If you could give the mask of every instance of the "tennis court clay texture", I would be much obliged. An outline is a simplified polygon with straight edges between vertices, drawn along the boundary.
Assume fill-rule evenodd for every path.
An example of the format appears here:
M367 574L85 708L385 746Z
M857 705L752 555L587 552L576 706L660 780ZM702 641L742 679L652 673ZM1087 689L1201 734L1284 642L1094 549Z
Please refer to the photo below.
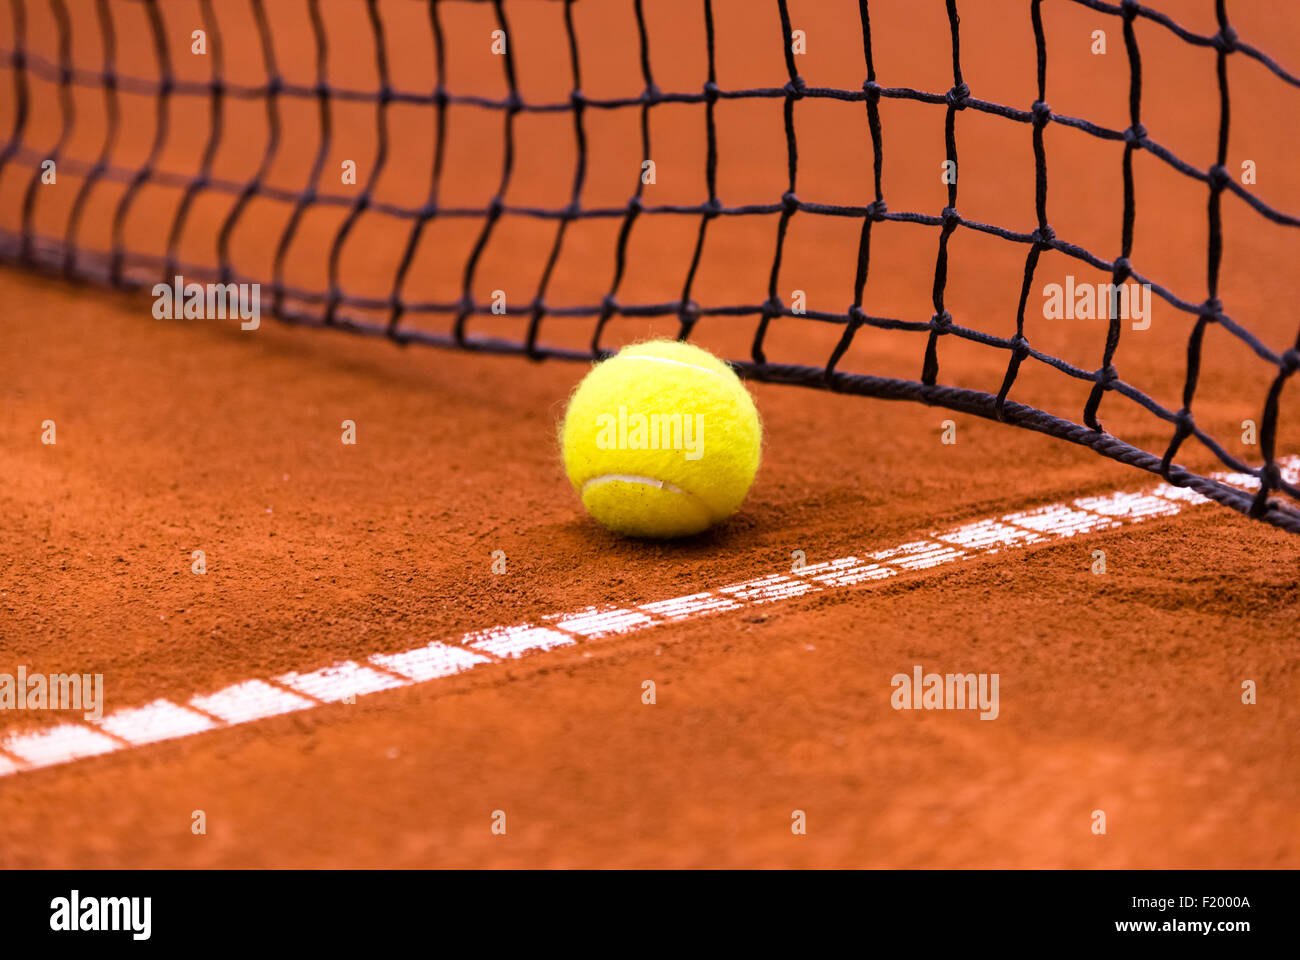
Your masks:
M1294 509L1300 434L1296 369L1300 6L1227 2L1232 30L1269 63L1225 43L1213 1L1160 4L1178 30L1136 4L870 0L871 63L876 89L925 95L871 95L858 2L713 0L711 63L703 0L436 3L442 65L428 3L214 4L5 4L0 90L0 674L103 674L105 712L0 710L0 867L1300 867L1300 535L1094 450L1098 430L1160 460L1180 424L1196 426L1172 456L1181 469ZM597 332L601 348L682 332L746 372L765 427L762 467L741 513L705 535L674 543L623 540L588 519L564 474L555 432ZM262 286L263 321L155 318L153 281L223 267ZM1134 272L1156 285L1148 325L1043 317L1047 283L1106 283L1124 251ZM998 709L895 709L895 675L997 675ZM1020 344L1104 383L1025 354L1007 394L1009 423L970 397L1000 395ZM106 107L103 7L112 19L118 113ZM1026 410L1080 426L1073 440L1025 426ZM1045 213L1057 246L1043 244L1022 309L1026 264ZM580 60L582 98L630 104L575 107L570 37ZM456 349L457 337L513 345L515 352ZM810 383L833 355L843 390ZM1221 154L1221 56L1232 112ZM1134 52L1140 57L1140 138L1133 129ZM1132 238L1125 238L1125 147L1129 150ZM642 178L644 117L656 178ZM268 97L268 35L280 94ZM491 50L504 14L509 57ZM960 14L957 83L950 6ZM941 179L955 145L957 184ZM52 154L57 182L38 182Z

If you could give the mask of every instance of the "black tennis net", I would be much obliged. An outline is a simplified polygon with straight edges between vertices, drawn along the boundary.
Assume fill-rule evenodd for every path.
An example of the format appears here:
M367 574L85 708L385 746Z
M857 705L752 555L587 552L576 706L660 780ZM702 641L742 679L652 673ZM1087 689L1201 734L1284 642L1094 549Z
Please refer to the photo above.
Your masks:
M700 0L709 56L701 89L668 93L655 83L644 0L633 0L643 89L623 98L597 99L583 94L581 51L573 21L574 0L548 0L562 7L572 92L566 101L532 102L522 94L509 47L500 59L508 94L497 98L448 88L444 8L480 0L426 0L436 84L428 91L399 90L390 81L380 2L365 0L379 84L367 91L330 83L331 48L318 0L307 0L317 83L292 83L278 69L265 2L248 0L267 82L250 85L228 81L223 71L221 26L212 0L200 0L201 19L212 45L207 82L179 78L165 38L166 6L158 0L133 0L145 13L158 75L149 79L121 64L109 0L93 3L103 59L92 69L74 58L67 0L46 0L59 36L54 58L28 47L28 1L10 0L9 32L0 59L8 73L13 122L0 151L0 169L31 168L18 229L0 229L0 260L98 285L137 290L178 274L224 283L256 282L268 291L271 312L284 321L455 349L588 361L608 355L607 329L614 318L670 318L683 339L712 318L749 317L757 321L748 356L729 358L742 375L757 380L936 405L1049 434L1092 449L1292 532L1300 532L1300 510L1276 494L1300 500L1300 488L1278 460L1277 437L1284 384L1300 367L1300 333L1288 349L1276 352L1230 314L1218 295L1224 240L1221 207L1225 193L1276 225L1300 227L1300 219L1270 206L1235 181L1226 171L1230 109L1229 61L1247 57L1273 73L1279 84L1300 87L1300 78L1236 35L1223 0L1216 2L1217 32L1201 36L1142 3L1064 0L1110 18L1122 28L1128 74L1129 125L1121 130L1053 112L1047 98L1047 45L1040 0L1018 6L1031 20L1037 55L1037 94L1027 109L978 98L963 79L958 0L942 0L951 36L952 86L941 93L887 85L877 78L869 0L858 0L864 82L857 90L809 86L798 72L787 0L770 0L778 12L787 73L765 87L726 90L717 83L714 0ZM972 110L1029 129L1033 144L1036 226L1027 232L965 218L958 211L958 183L947 184L947 205L937 213L891 210L884 194L882 100L916 101L944 109L947 159L957 162L957 115ZM1041 256L1053 250L1110 275L1112 284L1140 283L1189 318L1181 408L1171 409L1119 376L1122 318L1110 316L1095 368L1084 368L1033 347L1024 318ZM652 204L638 175L625 205L584 207L589 155L586 119L592 110L638 112L641 156L652 157L651 113L667 104L696 106L705 116L707 196L697 204ZM1216 51L1219 108L1216 161L1206 170L1186 162L1151 137L1142 123L1142 57L1134 24L1141 19L1161 27L1186 43ZM1205 297L1184 297L1142 274L1131 260L1136 209L1133 156L1142 150L1206 189L1208 238ZM1123 147L1122 246L1109 259L1057 237L1048 215L1046 128L1054 123ZM796 115L801 103L819 99L861 103L874 158L864 177L870 202L836 205L799 199ZM862 223L851 303L843 312L793 311L777 293L790 220L797 215L848 218ZM1258 463L1245 463L1199 426L1193 413L1206 330L1213 324L1241 341L1261 361ZM1024 247L1025 259L1014 336L1000 336L958 323L945 304L951 235L971 230ZM728 206L719 199L717 108L722 101L775 100L783 104L785 192L768 203ZM506 308L519 322L519 336L483 335L470 322L493 309L473 296L475 273L504 215L541 219L556 229L532 300ZM693 285L712 221L756 215L778 218L766 299L746 304L696 303ZM873 228L891 221L934 227L938 240L929 319L877 316L866 308ZM577 152L568 204L547 207L507 203L515 156L515 120L529 113L569 116ZM497 112L504 120L505 146L498 190L486 206L454 205L443 197L447 114L457 105ZM620 296L632 233L640 219L665 215L699 218L681 296L665 302L633 302ZM596 217L619 222L613 270L604 297L581 303L552 303L547 290L570 225ZM432 111L437 132L426 195L404 204L381 201L374 190L394 136L387 114L399 104ZM407 298L404 293L421 236L433 223L455 218L478 225L462 271L462 296L442 302ZM386 297L349 292L340 276L339 255L364 211L389 216L407 232ZM323 171L334 137L330 106L344 102L372 108L378 147L370 173L351 195L325 189ZM242 182L215 176L211 159L223 138L234 136L224 106L235 100L263 105L271 134L256 173ZM283 140L279 106L290 101L313 104L319 109L319 135L308 181L295 191L269 184L267 173ZM347 211L330 243L327 283L311 289L286 282L285 260L309 210L321 204ZM850 347L876 329L915 333L919 363L915 379L875 376L838 369ZM1024 363L1037 362L1090 386L1077 421L1010 399ZM996 394L943 383L940 360L944 338L960 338L1006 354L1005 374ZM270 262L250 268L232 258L229 239L255 199L286 204L291 210ZM125 238L125 220L150 184L182 191L161 256L130 248ZM779 317L840 330L832 350L820 366L770 362L766 350L770 325ZM1118 395L1169 424L1168 442L1148 451L1109 434L1098 419L1104 400ZM207 144L195 168L178 171L162 165L171 106L181 101L207 113ZM215 263L183 262L179 240L199 198L213 192L234 198L217 237ZM82 179L61 235L42 234L34 226L42 164L50 159ZM111 161L123 131L119 100L128 95L154 98L158 120L143 161L127 168ZM76 120L71 91L78 87L102 92L105 123L102 150L94 157L71 155L66 145ZM108 248L93 248L81 239L87 197L103 181L125 185L114 211ZM63 114L55 145L39 149L26 139L34 82L55 86ZM1245 491L1175 462L1185 442L1194 438L1254 489ZM560 319L590 324L584 348L547 344L545 325ZM482 0L508 37L511 0ZM421 329L408 321L419 314L450 318L446 331Z

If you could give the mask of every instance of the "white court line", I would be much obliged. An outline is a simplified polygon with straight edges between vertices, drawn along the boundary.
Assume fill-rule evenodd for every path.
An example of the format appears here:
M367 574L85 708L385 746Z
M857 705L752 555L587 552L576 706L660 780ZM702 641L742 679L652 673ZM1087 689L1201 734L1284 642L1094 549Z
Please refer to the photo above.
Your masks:
M142 707L118 710L99 721L97 725L114 736L136 745L140 745L202 732L212 729L218 724L213 718L162 699Z
M545 652L560 646L574 645L575 641L568 635L527 623L512 627L497 627L465 634L460 642L488 656L483 659L488 662L495 658L512 659L536 652Z
M369 661L390 672L402 675L416 682L424 682L455 674L478 664L491 662L491 658L465 649L434 642L424 647L398 654L378 654L370 656Z
M541 622L478 629L448 643L431 642L403 652L373 654L363 663L345 661L304 673L288 672L270 680L252 678L208 694L196 694L184 706L161 698L147 705L117 710L92 723L68 722L40 729L0 733L0 777L230 727L382 691L423 684L476 668L593 640L626 635L649 628L891 578L962 561L1171 516L1210 501L1194 491L1162 483L1148 489L1075 499L961 525L858 557L843 557L700 592L625 608L609 604L541 617ZM1278 460L1289 483L1300 482L1300 456ZM1249 490L1259 482L1248 475L1220 473L1212 477Z
M306 674L291 672L275 678L277 682L322 702L336 702L353 697L409 685L409 679L365 667L350 660Z
M48 766L86 757L112 752L127 745L119 742L82 724L66 723L52 727L25 733L8 735L0 742L7 753L25 762L19 769Z
M213 694L196 696L189 701L189 706L222 720L231 725L248 722L312 707L316 704L311 700L265 682L255 679L227 687Z

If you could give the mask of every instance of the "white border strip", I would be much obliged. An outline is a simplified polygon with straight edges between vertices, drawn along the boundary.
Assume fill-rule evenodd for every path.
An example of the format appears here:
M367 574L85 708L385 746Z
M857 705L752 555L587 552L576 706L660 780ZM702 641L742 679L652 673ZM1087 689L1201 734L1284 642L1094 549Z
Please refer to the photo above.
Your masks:
M143 706L119 709L94 722L67 722L44 728L0 733L0 777L240 725L382 691L419 685L469 670L586 641L626 635L653 627L878 581L1006 551L1172 516L1209 500L1191 490L1162 483L1143 490L1076 499L970 523L859 557L843 557L702 592L625 608L610 604L543 616L540 624L528 623L471 631L452 643L433 642L404 652L374 654L361 663L346 661L305 673L290 672L268 680L252 678L208 694L195 695L182 705L161 698ZM1220 473L1212 477L1249 490L1259 482L1248 475ZM1300 482L1300 456L1278 460L1289 482Z

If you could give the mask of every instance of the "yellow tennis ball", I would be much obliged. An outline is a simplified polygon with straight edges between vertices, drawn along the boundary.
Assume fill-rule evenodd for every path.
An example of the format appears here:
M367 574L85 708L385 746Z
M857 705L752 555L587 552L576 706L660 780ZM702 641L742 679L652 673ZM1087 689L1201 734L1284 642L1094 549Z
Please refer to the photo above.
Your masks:
M679 341L657 340L630 345L589 371L570 399L560 434L566 473L590 514L609 529L628 536L667 538L696 534L729 517L739 508L752 483L759 464L762 432L754 400L731 368L704 349Z

